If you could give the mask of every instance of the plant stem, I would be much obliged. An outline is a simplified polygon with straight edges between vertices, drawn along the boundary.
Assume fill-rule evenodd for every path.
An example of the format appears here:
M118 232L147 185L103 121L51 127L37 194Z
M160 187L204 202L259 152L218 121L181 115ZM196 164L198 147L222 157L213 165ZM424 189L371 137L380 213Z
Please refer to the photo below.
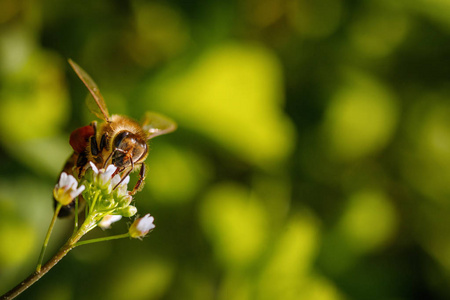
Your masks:
M72 235L72 236L48 262L34 272L28 277L20 283L15 287L1 297L0 300L8 300L13 299L19 295L37 281L44 275L53 267L71 250L75 247L77 242L82 237L89 231L95 227L96 222L95 215L90 215L85 221L77 232ZM54 220L57 215L58 206L55 211ZM55 221L52 219L51 228ZM43 255L43 251L41 251L41 258ZM47 243L49 238L46 238ZM47 233L47 237L50 235Z
M92 213L98 198L101 192L102 191L98 190L95 193L92 201L89 205L89 214L91 214Z
M2 300L8 300L13 299L19 295L37 281L43 276L54 266L71 250L75 247L74 244L83 236L79 234L73 236L52 258L37 271L33 272L29 277L24 280L15 287L5 294L0 298Z
M38 273L41 271L41 267L45 251L47 247L51 233L55 223L57 217L60 210L62 206L62 204L58 202L57 206L55 209L54 214L48 229L46 236L44 240L43 246L42 246L36 269L37 274Z
M78 201L79 197L78 196L75 200L75 207L74 224L74 229L73 234L75 234L78 229L78 213L79 215L78 206Z
M75 247L88 244L99 242L107 241L117 239L130 237L129 233L124 233L126 234L114 235L116 236L111 236L100 238L93 239L79 242L78 242L73 246Z

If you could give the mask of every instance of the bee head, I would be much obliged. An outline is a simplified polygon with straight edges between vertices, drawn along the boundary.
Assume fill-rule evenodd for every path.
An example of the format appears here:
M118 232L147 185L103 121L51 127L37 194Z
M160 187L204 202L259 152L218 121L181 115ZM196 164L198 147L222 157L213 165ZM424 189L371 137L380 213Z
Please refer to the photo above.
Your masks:
M113 140L113 149L114 153L112 157L112 162L115 166L120 167L127 167L135 164L144 160L148 152L148 148L145 140L141 139L139 136L128 131L119 132Z

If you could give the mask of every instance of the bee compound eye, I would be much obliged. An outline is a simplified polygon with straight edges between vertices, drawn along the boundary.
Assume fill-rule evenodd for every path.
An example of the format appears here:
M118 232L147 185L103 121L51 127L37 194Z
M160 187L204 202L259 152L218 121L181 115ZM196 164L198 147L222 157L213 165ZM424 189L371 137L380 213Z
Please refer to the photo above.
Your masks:
M126 131L124 131L118 134L117 135L114 139L114 141L113 143L115 148L118 148L122 141L128 136L129 136L130 132Z

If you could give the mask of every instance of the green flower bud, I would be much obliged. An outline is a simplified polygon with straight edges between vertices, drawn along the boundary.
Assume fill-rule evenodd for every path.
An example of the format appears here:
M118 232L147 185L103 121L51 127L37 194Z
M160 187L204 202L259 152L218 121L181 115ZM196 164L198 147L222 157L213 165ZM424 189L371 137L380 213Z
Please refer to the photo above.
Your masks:
M117 210L116 209L115 213L121 215L125 217L130 217L134 216L137 212L137 208L135 206L129 205L125 207Z

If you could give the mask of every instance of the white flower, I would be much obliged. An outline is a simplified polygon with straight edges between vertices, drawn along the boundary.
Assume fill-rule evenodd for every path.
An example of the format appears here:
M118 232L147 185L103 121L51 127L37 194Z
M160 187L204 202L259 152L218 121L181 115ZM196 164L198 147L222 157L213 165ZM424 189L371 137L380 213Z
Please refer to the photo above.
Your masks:
M86 186L82 185L78 188L77 187L78 183L76 179L71 175L66 174L68 173L62 172L59 181L56 185L53 191L53 195L56 201L57 201L63 205L67 205L69 204L84 191L85 187Z
M108 229L110 228L112 223L119 221L122 217L121 215L107 215L100 221L101 222L97 225L104 230L104 229Z
M140 238L145 236L148 232L154 228L156 228L155 227L154 223L153 225L154 219L150 214L146 214L144 217L136 219L130 227L129 229L129 233L132 238Z
M106 170L102 168L103 169L98 169L93 162L89 161L90 165L94 173L94 178L95 176L98 180L100 185L103 186L111 185L112 180L112 176L118 168L113 165L112 164L107 166Z
M118 168L113 165L112 164L107 166L106 170L102 168L103 169L98 169L93 162L89 162L92 169L94 173L94 181L97 182L101 186L108 189L108 193L111 193L116 184L120 181L120 176L121 175L117 174L113 177L113 173L114 174Z
M114 165L110 164L106 169L107 170L100 170L99 176L98 176L101 185L106 185L109 183L111 183L112 176L116 170L117 169Z

